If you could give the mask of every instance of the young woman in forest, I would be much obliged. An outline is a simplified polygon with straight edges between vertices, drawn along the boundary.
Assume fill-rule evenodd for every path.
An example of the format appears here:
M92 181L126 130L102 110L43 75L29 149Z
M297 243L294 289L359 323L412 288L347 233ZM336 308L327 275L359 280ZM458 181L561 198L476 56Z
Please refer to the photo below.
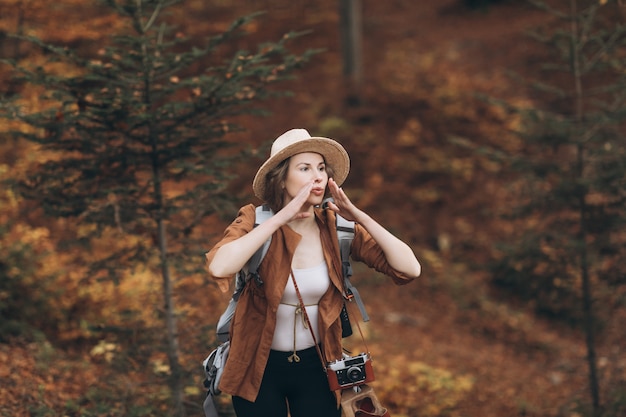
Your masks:
M236 219L226 229L223 237L206 255L209 272L223 291L227 291L233 277L268 238L272 238L269 249L258 269L262 282L249 281L240 297L230 331L230 351L220 385L222 391L231 395L237 417L288 417L324 417L340 416L338 392L332 392L323 367L327 363L342 358L342 333L340 315L344 302L344 289L335 222L336 212L348 220L356 222L350 257L388 276L398 285L406 284L420 275L421 267L411 248L354 205L340 186L349 174L350 160L344 148L331 138L311 137L305 129L292 129L274 140L269 159L260 167L253 181L254 194L272 209L275 214L255 228L255 207L251 204L241 208ZM321 206L326 195L334 198L325 209ZM310 330L302 312L303 307L310 321ZM326 363L321 364L320 353Z

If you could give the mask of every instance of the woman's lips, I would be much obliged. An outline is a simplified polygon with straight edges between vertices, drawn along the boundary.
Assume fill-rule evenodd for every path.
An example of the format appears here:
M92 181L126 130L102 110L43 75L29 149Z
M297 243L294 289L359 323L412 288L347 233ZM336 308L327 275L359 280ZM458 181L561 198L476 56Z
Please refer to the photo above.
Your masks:
M323 195L325 189L317 187L312 189L311 193L317 196L319 196Z

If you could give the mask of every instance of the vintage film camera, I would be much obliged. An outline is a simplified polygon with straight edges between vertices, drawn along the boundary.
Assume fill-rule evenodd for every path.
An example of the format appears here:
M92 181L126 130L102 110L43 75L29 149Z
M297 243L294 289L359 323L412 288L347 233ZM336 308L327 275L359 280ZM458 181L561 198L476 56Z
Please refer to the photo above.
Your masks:
M368 353L362 353L356 356L348 357L328 363L327 369L327 376L331 390L337 390L344 389L364 384L375 380L374 376L371 358Z

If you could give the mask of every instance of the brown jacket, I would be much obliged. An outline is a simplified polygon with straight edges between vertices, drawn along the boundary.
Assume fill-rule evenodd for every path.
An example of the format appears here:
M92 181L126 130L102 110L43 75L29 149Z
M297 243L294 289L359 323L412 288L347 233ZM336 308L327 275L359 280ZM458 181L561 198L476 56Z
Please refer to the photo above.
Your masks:
M301 236L287 226L283 226L273 234L267 254L259 267L259 273L265 284L258 286L253 280L248 283L241 296L231 326L231 348L219 388L225 393L242 397L250 401L256 400L268 357L276 323L276 312L289 277L292 258ZM315 214L320 230L324 257L328 267L331 285L319 303L319 334L323 353L327 362L341 358L342 352L341 324L339 316L343 303L342 291L343 283L334 212L330 210L316 209ZM411 278L393 269L387 262L381 249L365 229L356 224L351 256L353 260L362 262L380 272L391 277L395 283L401 285L410 282ZM237 217L225 231L223 238L206 254L207 266L211 262L216 252L221 246L242 236L252 230L255 220L255 207L251 204L241 208ZM232 277L214 277L222 291L228 291Z

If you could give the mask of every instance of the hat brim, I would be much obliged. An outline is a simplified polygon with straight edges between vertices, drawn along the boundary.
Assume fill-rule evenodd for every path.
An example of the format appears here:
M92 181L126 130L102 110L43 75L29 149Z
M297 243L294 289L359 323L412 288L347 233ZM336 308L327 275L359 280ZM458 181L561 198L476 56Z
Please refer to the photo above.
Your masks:
M350 167L350 160L348 155L344 148L337 142L331 139L322 137L312 137L309 139L294 143L282 149L274 155L271 156L258 170L253 181L253 189L255 196L264 201L264 199L267 183L267 174L274 168L287 158L300 153L309 152L317 153L323 156L326 164L332 167L334 174L333 179L339 185L343 184L348 175Z

